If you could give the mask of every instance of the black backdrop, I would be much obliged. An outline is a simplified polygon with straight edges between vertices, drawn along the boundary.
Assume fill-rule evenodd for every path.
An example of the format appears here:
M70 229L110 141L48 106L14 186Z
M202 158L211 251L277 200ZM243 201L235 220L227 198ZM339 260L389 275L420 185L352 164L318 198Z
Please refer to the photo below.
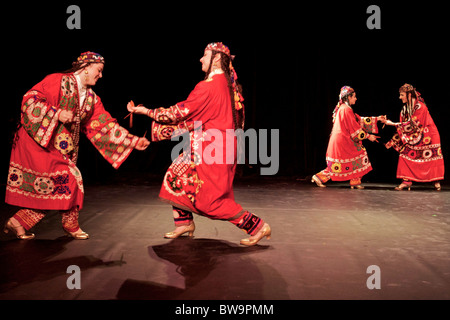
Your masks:
M431 2L394 4L386 1L367 1L307 4L292 2L236 2L232 4L188 3L124 2L116 5L112 2L71 2L61 1L55 4L13 4L3 9L2 32L2 109L4 114L1 121L3 152L1 167L2 179L6 182L11 144L9 143L18 115L23 94L48 74L68 69L80 53L89 50L102 54L106 60L104 75L94 89L101 98L107 110L124 126L128 127L126 104L131 99L148 107L167 107L185 98L203 76L199 60L208 42L221 41L228 45L236 57L234 65L244 89L247 128L280 130L280 167L277 175L304 178L324 168L326 149L331 128L331 113L337 101L340 87L349 85L356 89L358 100L354 111L363 116L386 114L390 119L397 121L401 106L397 89L406 82L413 84L424 98L439 130L445 159L449 159L448 120L449 116L447 35L449 30L445 17L445 8ZM154 143L144 152L134 152L118 172L163 173L170 163L171 142ZM380 144L365 142L374 170L363 179L367 181L394 181L398 155L392 150L386 150L382 144L394 134L390 126L381 131ZM78 165L86 182L103 181L117 174L86 140L82 139ZM66 26L67 6L77 4L81 10L81 30L69 30ZM366 22L370 15L365 12L372 3L381 8L381 30L368 30ZM137 118L131 133L141 135L150 127L150 119Z

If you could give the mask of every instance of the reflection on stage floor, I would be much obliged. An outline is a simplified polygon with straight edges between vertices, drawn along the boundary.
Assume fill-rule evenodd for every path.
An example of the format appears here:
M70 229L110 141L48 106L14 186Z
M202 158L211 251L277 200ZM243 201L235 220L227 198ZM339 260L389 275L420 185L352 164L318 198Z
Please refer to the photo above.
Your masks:
M196 230L193 238L183 237L173 240L163 239L164 233L173 229L170 206L157 199L161 180L149 179L143 182L136 179L123 180L112 183L87 185L84 209L80 215L81 227L91 235L90 240L78 241L63 236L60 219L57 212L50 213L32 231L37 235L35 240L21 241L2 234L0 240L0 299L97 300L300 300L423 299L450 299L450 200L448 187L437 193L430 184L417 186L410 191L393 191L395 184L365 183L365 190L351 190L345 183L329 183L327 188L319 188L305 180L281 178L241 179L235 182L235 198L242 206L264 218L272 226L272 239L262 241L255 247L241 247L238 241L246 235L230 223L195 215ZM72 274L66 269L73 265L80 267L80 289L68 289L68 281ZM14 213L15 208L2 205L2 223ZM375 281L380 289L369 286ZM378 271L371 271L370 266L376 266Z

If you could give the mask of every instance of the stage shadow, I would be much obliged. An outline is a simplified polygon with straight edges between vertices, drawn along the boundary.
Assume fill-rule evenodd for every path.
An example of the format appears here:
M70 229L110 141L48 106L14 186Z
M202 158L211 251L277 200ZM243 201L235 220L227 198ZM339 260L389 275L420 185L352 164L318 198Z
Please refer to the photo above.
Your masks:
M0 274L2 275L0 279L0 293L6 292L18 286L37 281L43 281L51 279L67 273L67 268L71 265L77 265L82 270L99 267L110 267L120 265L125 261L104 261L92 256L78 256L56 260L54 258L66 250L66 245L70 242L79 240L74 240L68 237L61 237L54 240L16 240L0 241Z
M275 285L271 290L279 290L278 297L286 296L285 290L286 284L282 278L271 268L265 265L259 264L255 261L255 254L271 249L271 246L263 246L243 247L224 241L209 239L191 239L187 237L181 237L165 244L148 247L149 256L153 260L162 259L171 263L166 268L166 276L177 278L181 275L184 279L184 288L175 287L147 281L138 281L128 278L122 285L117 295L117 299L131 299L174 300L183 299L188 300L209 299L266 299L265 292L267 288L267 272L272 277L276 278Z

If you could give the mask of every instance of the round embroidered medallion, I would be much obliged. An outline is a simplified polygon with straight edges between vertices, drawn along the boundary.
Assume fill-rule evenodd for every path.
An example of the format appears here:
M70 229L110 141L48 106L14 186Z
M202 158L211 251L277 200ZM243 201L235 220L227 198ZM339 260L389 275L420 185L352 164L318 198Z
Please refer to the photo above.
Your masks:
M34 182L34 187L37 192L41 194L48 194L53 192L55 187L53 180L47 177L37 177Z
M65 133L62 133L56 136L54 145L56 149L60 151L63 154L67 154L71 152L74 148L72 139L69 135Z

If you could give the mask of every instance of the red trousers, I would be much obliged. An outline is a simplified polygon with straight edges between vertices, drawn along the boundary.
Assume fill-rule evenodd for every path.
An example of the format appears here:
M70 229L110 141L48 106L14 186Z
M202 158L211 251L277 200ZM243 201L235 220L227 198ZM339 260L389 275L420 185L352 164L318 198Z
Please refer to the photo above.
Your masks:
M30 230L33 227L45 216L46 212L45 210L29 209L21 209L13 216L26 230ZM79 211L77 207L75 207L70 210L60 211L62 218L62 225L65 230L69 232L76 232L79 228L78 218L79 216Z
M247 233L247 234L254 235L261 229L265 222L260 218L252 213L248 211L242 211L242 214L240 214L234 219L229 221ZM193 220L193 216L191 212L180 208L173 207L173 214L175 225L176 226L190 225Z
M323 184L324 184L331 179L328 168L327 168L316 174L316 175ZM361 183L361 178L357 178L355 179L351 179L350 181L350 185L353 186L360 185Z

